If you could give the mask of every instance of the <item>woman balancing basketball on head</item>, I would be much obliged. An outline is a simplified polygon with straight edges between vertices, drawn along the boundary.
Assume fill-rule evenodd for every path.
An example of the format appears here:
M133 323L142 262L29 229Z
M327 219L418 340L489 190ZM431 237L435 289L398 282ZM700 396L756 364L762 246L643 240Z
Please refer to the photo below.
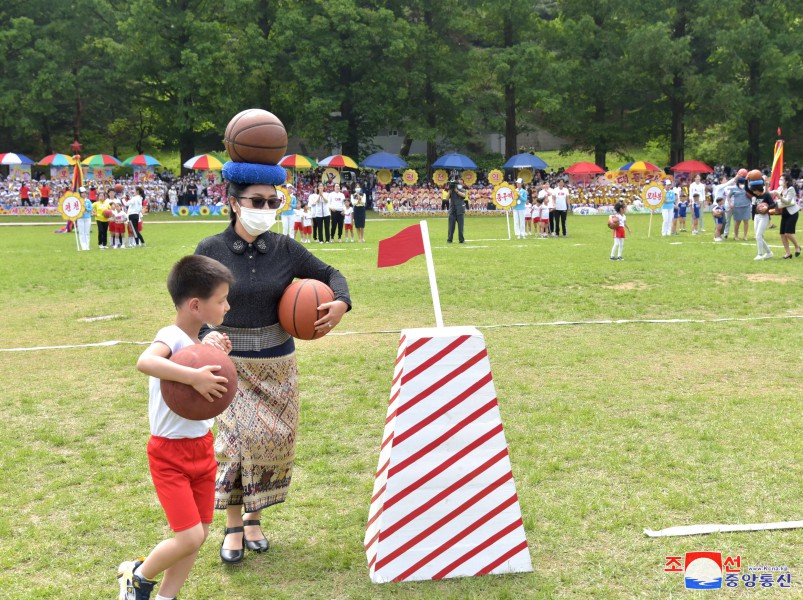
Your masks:
M221 559L228 564L242 561L245 547L261 553L269 547L260 527L261 509L285 501L292 476L299 411L298 376L293 338L279 325L277 309L282 294L295 278L315 279L326 283L334 292L335 300L320 305L323 315L314 325L319 330L334 328L351 306L347 282L339 271L318 259L301 244L291 238L268 230L275 221L279 201L275 186L285 181L285 170L274 164L283 156L287 138L283 127L276 117L266 111L250 110L235 116L227 129L225 139L229 155L238 160L223 165L231 223L225 231L200 241L195 253L214 258L228 267L236 278L229 292L230 311L220 326L202 329L203 342L217 345L227 336L232 344L231 357L238 371L238 391L231 405L219 417L215 451L218 464L216 483L215 508L227 510L225 536L220 551Z

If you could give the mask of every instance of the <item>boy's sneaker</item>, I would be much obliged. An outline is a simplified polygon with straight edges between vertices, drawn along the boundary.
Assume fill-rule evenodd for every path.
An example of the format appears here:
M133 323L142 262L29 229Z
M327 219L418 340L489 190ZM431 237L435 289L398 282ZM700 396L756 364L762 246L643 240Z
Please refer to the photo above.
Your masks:
M150 600L151 594L157 582L145 579L144 577L138 575L134 575L134 571L143 563L142 559L134 561L124 561L118 568L117 577L120 589L118 600Z
M616 257L612 256L610 258L611 261L615 261L618 260Z

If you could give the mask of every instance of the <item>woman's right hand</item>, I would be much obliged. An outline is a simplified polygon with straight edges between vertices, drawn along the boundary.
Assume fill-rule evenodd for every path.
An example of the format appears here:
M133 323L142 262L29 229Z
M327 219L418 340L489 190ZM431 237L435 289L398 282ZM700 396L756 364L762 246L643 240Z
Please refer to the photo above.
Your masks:
M217 331L212 331L206 335L202 341L202 343L213 346L228 354L232 348L231 342L227 334Z

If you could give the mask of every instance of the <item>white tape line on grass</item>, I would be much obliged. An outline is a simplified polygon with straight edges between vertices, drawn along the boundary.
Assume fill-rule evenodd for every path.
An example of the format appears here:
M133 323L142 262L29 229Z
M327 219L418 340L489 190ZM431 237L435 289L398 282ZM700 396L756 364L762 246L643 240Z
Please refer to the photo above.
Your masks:
M718 323L727 322L743 322L769 320L794 319L803 319L803 315L789 315L787 316L769 316L757 317L701 319L630 319L608 320L568 321L479 325L474 327L481 329L532 327L572 326L599 325L638 324ZM0 352L17 352L76 348L110 346L122 344L145 345L152 343L147 341L127 341L113 340L104 342L70 345L11 348L0 348ZM393 330L358 331L333 332L327 335L331 336L371 335L386 334L399 334L402 330L395 329Z
M646 528L644 529L644 533L650 537L667 537L710 534L715 533L747 531L755 531L788 529L803 528L803 521L789 521L785 522L750 524L738 524L734 525L716 524L707 524L672 527L656 531Z

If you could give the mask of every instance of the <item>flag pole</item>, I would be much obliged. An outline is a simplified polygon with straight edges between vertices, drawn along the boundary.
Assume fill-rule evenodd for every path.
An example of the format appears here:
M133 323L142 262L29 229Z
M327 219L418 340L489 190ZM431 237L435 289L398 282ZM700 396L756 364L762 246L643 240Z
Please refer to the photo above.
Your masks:
M439 328L443 328L444 326L435 274L434 265L428 232L427 221L420 221L422 239L424 248L434 309L435 313L436 325Z

